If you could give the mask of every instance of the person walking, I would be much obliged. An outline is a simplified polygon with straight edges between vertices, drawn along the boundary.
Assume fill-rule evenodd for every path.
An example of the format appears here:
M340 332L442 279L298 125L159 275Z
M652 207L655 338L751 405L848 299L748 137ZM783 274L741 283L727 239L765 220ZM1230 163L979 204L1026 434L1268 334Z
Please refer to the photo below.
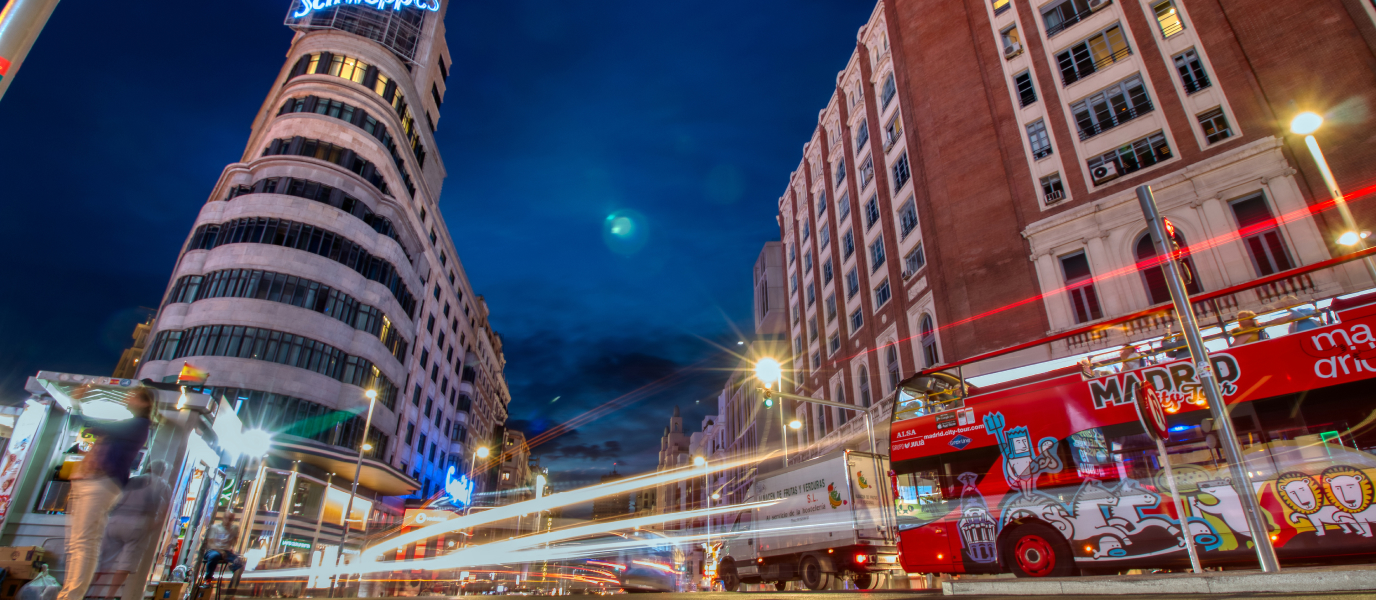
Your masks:
M122 496L110 514L110 520L102 542L97 572L133 572L159 530L158 523L169 503L172 489L165 479L168 464L158 459L151 463L145 473L131 478L124 488Z
M66 568L63 586L56 600L82 600L90 586L99 558L101 546L111 511L119 500L130 478L130 473L151 429L151 417L156 397L150 388L141 387L133 389L126 401L126 407L133 416L123 421L86 425L86 431L95 437L95 442L73 473L66 514L67 520ZM72 395L79 400L85 391L80 391Z

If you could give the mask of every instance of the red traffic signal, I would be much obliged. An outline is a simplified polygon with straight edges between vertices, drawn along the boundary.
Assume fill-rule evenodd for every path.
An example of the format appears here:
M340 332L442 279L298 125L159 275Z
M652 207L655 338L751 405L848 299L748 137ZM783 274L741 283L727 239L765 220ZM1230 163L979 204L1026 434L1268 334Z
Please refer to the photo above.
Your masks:
M1176 233L1175 228L1172 222L1168 219L1163 217L1163 222L1167 238L1174 243L1176 240Z

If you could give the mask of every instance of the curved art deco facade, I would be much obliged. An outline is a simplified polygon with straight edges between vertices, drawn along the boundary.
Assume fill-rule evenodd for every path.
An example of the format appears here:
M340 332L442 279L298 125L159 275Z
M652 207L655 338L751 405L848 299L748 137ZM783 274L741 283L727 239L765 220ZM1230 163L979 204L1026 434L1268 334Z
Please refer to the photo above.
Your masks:
M500 337L490 329L486 302L472 291L436 202L446 173L434 140L451 63L444 37L445 2L437 13L404 6L406 24L419 34L401 39L366 30L369 5L339 5L287 23L298 30L282 69L257 116L241 161L228 165L196 218L173 273L138 375L157 380L176 376L185 361L210 373L206 388L227 398L249 425L272 429L284 440L349 454L360 445L369 388L379 393L369 437L372 457L413 480L407 486L426 496L442 490L446 468L468 469L468 455L506 421L508 399Z

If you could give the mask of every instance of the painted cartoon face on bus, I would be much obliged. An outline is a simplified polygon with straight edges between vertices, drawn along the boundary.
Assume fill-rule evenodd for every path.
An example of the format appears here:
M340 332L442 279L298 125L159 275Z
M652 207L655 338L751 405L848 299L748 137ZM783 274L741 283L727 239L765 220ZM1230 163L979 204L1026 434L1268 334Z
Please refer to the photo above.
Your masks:
M1278 477L1276 485L1284 494L1281 499L1291 510L1305 515L1312 514L1318 510L1322 499L1321 492L1316 482L1306 474L1298 472L1289 472Z
M1025 426L1021 426L1005 429L1005 419L1001 413L995 412L985 416L984 421L986 433L995 436L1004 459L1004 469L1005 479L1010 488L1028 494L1036 490L1036 479L1039 474L1059 472L1062 466L1054 451L1058 440L1050 437L1044 438L1034 446L1029 429Z
M1328 498L1334 505L1347 512L1355 513L1362 512L1371 505L1373 497L1373 488L1370 479L1363 473L1354 467L1343 465L1338 465L1325 470L1321 476L1328 494Z

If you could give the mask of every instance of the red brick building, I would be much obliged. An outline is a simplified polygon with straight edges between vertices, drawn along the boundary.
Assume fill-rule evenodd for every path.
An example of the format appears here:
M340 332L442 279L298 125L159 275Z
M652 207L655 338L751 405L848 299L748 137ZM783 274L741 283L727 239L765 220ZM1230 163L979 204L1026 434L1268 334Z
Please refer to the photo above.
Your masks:
M794 385L802 394L874 407L877 422L895 383L916 370L1137 311L1168 300L1159 271L1137 269L1136 262L1154 255L1133 189L1151 184L1162 210L1196 248L1196 291L1216 290L1344 253L1335 240L1344 229L1334 210L1310 216L1308 208L1330 197L1302 138L1288 132L1289 121L1302 110L1324 114L1326 122L1316 135L1340 186L1350 194L1376 183L1373 116L1376 112L1376 8L1367 0L885 0L858 33L856 46L778 204L787 274ZM1360 266L1223 297L1221 312L1273 307L1290 293L1302 299L1369 287L1372 282ZM1160 336L1168 320L1149 317L1009 357L988 371ZM844 411L808 407L801 441L821 453L861 431ZM1376 228L1376 205L1353 193L1352 207L1360 227Z

